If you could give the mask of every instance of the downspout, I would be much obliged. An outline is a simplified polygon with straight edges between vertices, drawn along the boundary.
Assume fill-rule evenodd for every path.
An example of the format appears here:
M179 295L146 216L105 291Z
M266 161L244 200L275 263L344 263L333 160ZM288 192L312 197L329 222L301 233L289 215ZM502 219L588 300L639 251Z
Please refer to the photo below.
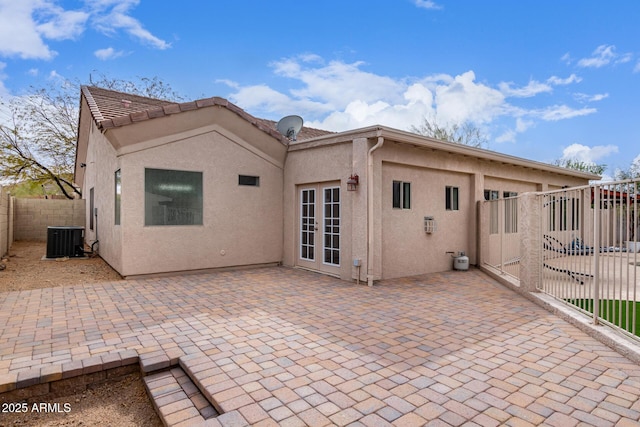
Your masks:
M373 201L374 195L373 180L373 173L374 169L373 164L373 152L382 147L384 140L381 129L378 129L377 134L377 143L368 151L367 176L367 223L368 227L367 248L367 282L369 287L373 286L374 274L373 268L374 250L373 239L374 241L374 210Z

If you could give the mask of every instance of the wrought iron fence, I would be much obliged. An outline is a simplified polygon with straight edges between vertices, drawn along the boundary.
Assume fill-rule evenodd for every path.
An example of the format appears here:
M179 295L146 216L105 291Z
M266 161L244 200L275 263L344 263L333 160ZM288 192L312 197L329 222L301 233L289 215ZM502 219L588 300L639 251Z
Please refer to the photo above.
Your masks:
M630 180L552 191L538 194L540 218L539 235L536 240L542 245L541 274L538 290L548 294L592 316L595 323L605 322L636 337L640 335L640 245L639 221L640 207L640 180Z

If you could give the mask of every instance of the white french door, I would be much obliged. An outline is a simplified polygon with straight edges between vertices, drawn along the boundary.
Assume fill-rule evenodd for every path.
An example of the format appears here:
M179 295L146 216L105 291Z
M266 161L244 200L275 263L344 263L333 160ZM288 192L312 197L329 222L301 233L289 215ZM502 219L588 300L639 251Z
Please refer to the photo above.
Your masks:
M341 197L339 184L333 185L323 185L319 184L300 187L299 192L299 216L298 261L299 266L332 274L338 274L341 261Z

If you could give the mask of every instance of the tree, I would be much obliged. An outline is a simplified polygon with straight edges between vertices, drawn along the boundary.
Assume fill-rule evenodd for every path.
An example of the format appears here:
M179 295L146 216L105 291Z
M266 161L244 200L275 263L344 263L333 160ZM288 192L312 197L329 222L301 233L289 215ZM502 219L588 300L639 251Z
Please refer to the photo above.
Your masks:
M80 191L73 184L73 166L75 158L75 144L78 122L78 93L71 94L69 88L64 85L59 88L52 87L36 89L32 88L28 94L13 98L7 102L2 101L0 105L7 113L7 120L0 124L0 174L3 178L14 182L31 181L42 185L52 181L67 198L73 198L74 193L80 195Z
M73 185L73 174L78 126L80 84L64 80L60 85L41 88L31 87L27 94L11 98L8 102L0 99L0 128L0 175L6 181L13 183L28 181L41 186L52 182L65 197L72 199L76 195L81 196L81 190ZM102 76L95 82L90 78L90 83L109 89L160 99L178 101L182 99L170 86L157 78L140 78L136 81L113 79Z
M157 99L178 102L184 101L184 97L172 89L170 85L164 82L157 77L147 78L149 77L138 77L136 81L130 80L116 79L108 77L101 73L97 73L95 81L91 74L89 78L91 85L111 90Z
M616 170L615 176L616 180L628 180L638 178L640 178L640 155L633 160L628 168L624 170Z
M485 146L488 140L483 131L472 123L468 121L461 123L456 123L443 125L437 122L435 118L430 119L425 117L421 126L411 126L410 130L415 133L435 139L471 146L472 147L481 148Z
M600 164L590 163L573 159L566 159L558 159L554 161L554 165L570 169L590 173L601 176L607 168L607 164Z
M616 170L615 179L619 181L632 181L625 183L620 183L618 187L620 191L627 194L632 201L640 192L640 156L637 156L626 170ZM629 241L635 241L636 231L639 226L640 219L637 216L640 212L636 212L637 203L629 203L625 204L624 215L627 224L628 236Z

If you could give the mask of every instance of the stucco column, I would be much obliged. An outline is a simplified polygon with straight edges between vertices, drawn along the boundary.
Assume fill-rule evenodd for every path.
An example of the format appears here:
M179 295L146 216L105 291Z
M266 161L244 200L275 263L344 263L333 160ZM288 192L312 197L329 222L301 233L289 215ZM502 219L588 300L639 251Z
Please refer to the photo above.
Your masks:
M471 201L471 206L477 207L473 211L469 219L469 228L470 232L469 239L468 254L471 264L480 265L478 258L478 252L480 249L480 243L478 231L476 227L479 223L479 204L477 202L484 200L484 175L481 173L476 173L471 176L471 189L470 193Z
M348 192L351 199L351 243L352 259L343 261L352 264L351 278L357 280L359 271L359 278L361 282L366 283L367 279L367 184L367 156L369 145L367 138L358 138L353 140L352 147L352 173L359 175L359 184L356 191ZM359 260L361 265L359 269L353 265L353 260Z
M525 193L519 199L518 208L518 223L520 238L520 251L521 255L520 268L520 286L522 290L529 292L536 292L541 279L542 254L541 231L541 210L535 193Z
M481 200L476 201L477 223L477 227L478 253L476 262L478 266L482 266L485 263L489 248L489 244L490 226L489 228L490 220L489 210L490 208L489 204Z

